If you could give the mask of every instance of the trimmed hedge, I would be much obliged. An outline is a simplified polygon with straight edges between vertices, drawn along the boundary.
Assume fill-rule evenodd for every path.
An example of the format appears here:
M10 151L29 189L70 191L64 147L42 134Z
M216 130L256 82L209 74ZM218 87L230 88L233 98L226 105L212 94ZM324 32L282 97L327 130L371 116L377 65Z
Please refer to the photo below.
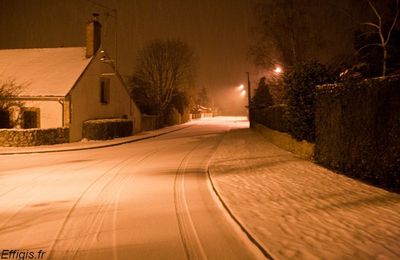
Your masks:
M351 82L335 85L325 85L317 88L316 103L316 136L315 159L323 165L343 172L351 176L389 187L400 188L400 77L392 77L388 78L379 78L357 82Z
M85 138L89 140L105 140L120 137L124 137L132 135L133 131L133 124L132 120L124 119L99 119L97 120L88 120L83 123L83 131L82 138Z
M252 119L253 119L254 122L261 124L268 127L269 128L282 132L287 132L289 128L287 117L287 106L282 104L283 105L278 105L272 106L262 109L256 109L252 111L253 115Z
M53 128L43 129L36 128L32 129L0 129L0 146L9 147L25 147L30 146L49 145L65 143L69 143L69 128Z

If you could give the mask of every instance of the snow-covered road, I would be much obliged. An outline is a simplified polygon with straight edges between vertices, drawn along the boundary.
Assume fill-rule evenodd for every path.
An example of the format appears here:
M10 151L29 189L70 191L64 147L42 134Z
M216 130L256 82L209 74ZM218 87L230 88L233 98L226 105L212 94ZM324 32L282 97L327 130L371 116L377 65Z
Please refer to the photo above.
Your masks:
M232 128L246 127L247 122L229 118L215 120L199 121L188 128L159 137L130 144L92 150L20 155L4 155L0 157L0 250L16 250L36 254L41 250L46 252L44 259L224 259L253 259L259 256L243 236L229 220L212 194L205 172L207 164L224 133Z

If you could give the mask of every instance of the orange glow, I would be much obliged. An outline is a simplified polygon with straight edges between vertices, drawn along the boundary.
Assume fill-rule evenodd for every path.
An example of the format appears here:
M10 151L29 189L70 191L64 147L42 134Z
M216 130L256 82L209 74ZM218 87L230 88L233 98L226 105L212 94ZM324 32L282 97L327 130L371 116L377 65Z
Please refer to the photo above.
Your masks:
M281 66L276 66L274 70L274 73L279 74L280 74L284 71L283 70Z
M244 90L244 85L242 84L237 88L240 90Z
M246 94L246 90L243 89L241 92L241 96L245 96Z

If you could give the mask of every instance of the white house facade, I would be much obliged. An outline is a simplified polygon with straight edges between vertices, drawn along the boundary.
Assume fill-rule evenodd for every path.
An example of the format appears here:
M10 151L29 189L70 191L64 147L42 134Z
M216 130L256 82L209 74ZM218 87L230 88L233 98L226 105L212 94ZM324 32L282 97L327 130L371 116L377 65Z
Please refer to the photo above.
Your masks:
M101 27L95 16L87 25L87 42L86 47L79 47L0 50L0 78L4 81L13 81L22 88L18 96L12 98L23 103L22 108L17 111L10 111L10 118L20 117L19 123L14 127L23 128L56 128L65 127L69 128L70 140L72 142L81 140L83 121L95 119L122 118L133 120L134 131L140 131L141 112L130 97L128 90L113 63L100 47Z

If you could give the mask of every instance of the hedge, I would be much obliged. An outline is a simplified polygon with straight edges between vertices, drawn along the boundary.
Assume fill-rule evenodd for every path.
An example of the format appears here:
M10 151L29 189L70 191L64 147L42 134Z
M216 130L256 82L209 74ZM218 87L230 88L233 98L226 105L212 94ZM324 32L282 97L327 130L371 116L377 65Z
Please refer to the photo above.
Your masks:
M337 75L333 69L315 61L308 61L296 64L285 72L283 81L286 94L288 110L287 117L289 124L289 133L299 141L304 140L311 142L315 142L315 113L315 87L318 85L335 82Z
M325 85L317 88L316 101L316 136L315 159L323 165L343 172L351 176L389 187L400 188L400 77L392 77L388 78L379 78L357 82L349 82L336 85Z
M35 128L31 129L0 129L0 146L9 147L25 147L30 146L49 145L65 143L69 143L69 128L50 128L44 129Z
M89 120L84 122L83 127L83 132L82 137L89 140L105 140L114 138L119 137L123 137L132 135L133 131L133 124L132 120L124 119L99 119L95 120Z
M252 111L253 115L252 119L253 119L254 122L261 124L268 127L269 128L282 132L287 132L289 128L287 117L287 106L285 105L276 105L261 109L256 109Z

